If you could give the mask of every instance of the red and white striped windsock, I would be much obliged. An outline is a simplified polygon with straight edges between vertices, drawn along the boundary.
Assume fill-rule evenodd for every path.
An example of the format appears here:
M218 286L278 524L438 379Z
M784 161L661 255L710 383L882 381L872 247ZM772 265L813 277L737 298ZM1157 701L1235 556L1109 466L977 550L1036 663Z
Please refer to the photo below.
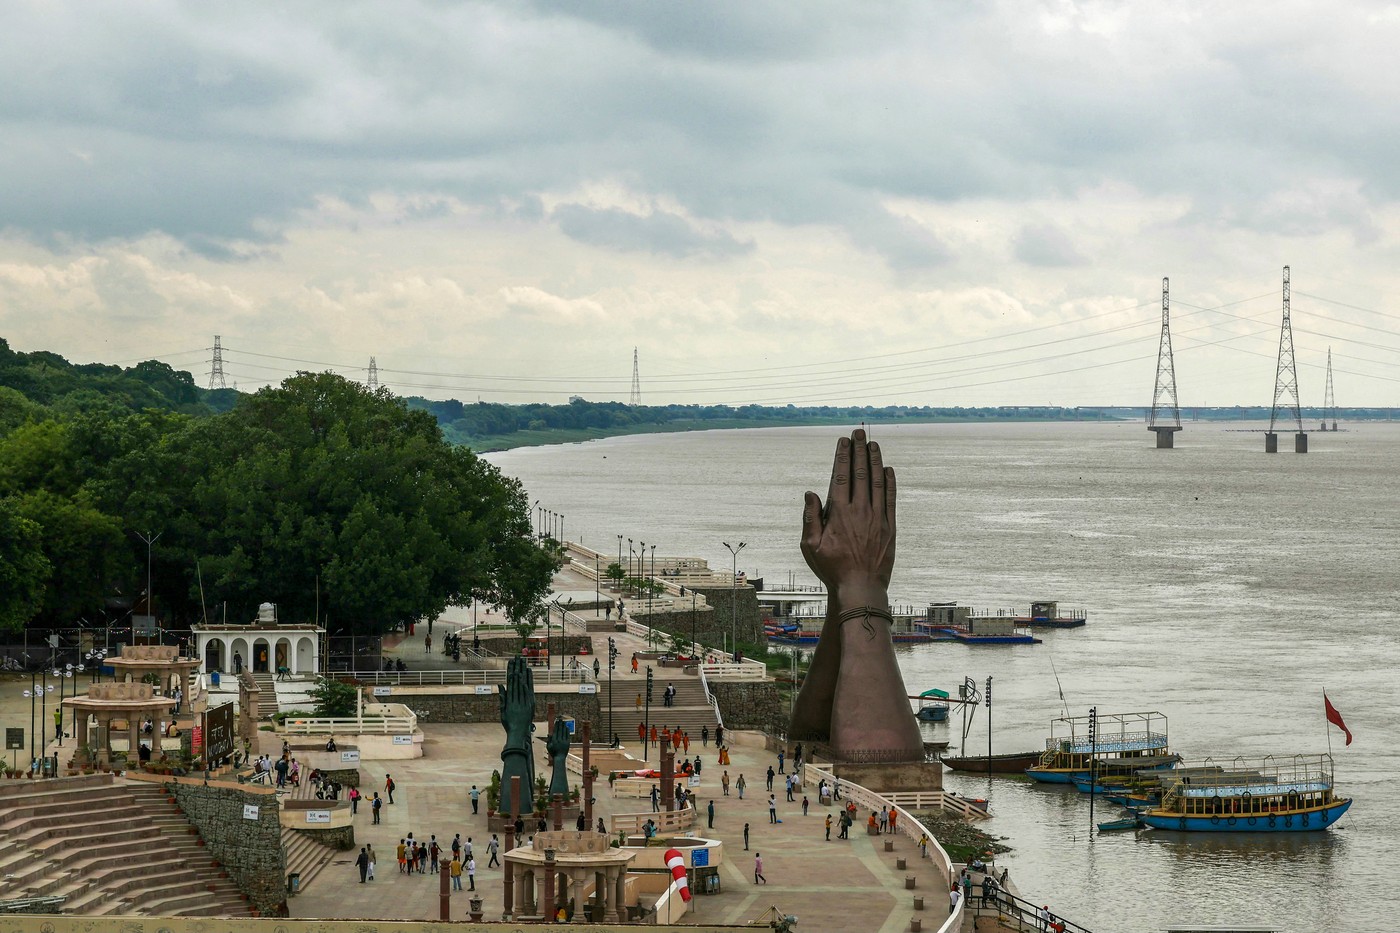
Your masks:
M692 895L689 889L684 858L678 850L673 848L667 850L664 854L665 863L672 873L674 879L679 885L679 890L683 901L688 903L692 900Z

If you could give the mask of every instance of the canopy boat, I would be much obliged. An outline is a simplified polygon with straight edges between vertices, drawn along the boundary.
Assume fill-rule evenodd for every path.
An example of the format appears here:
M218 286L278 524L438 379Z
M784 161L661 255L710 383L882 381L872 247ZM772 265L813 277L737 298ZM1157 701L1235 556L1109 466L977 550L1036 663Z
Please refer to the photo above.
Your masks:
M920 705L916 715L921 721L932 722L942 722L947 720L949 708L949 692L938 689L931 689L922 692L919 696Z
M1071 781L1081 793L1130 793L1145 785L1156 786L1156 781L1143 776L1173 769L1182 760L1179 754L1125 758L1096 759L1091 768L1092 778L1090 772L1072 776Z
M1143 822L1155 828L1188 831L1243 832L1287 832L1323 830L1334 823L1347 811L1353 800L1335 795L1331 755L1298 756L1277 759L1272 756L1253 762L1238 757L1222 767L1209 760L1202 765L1219 770L1187 774L1165 784L1160 803L1141 812Z
M1170 759L1172 763L1179 759L1168 751L1167 717L1159 711L1097 715L1096 732L1091 740L1089 732L1090 716L1062 717L1051 722L1051 737L1046 740L1046 748L1035 765L1026 769L1026 774L1038 782L1071 784L1075 777L1090 778L1090 762L1096 762L1095 768L1131 769L1144 760L1159 762Z
M944 765L952 770L982 773L1007 774L1020 774L1039 761L1042 752L1036 751L1011 753L988 756L944 756L940 759Z

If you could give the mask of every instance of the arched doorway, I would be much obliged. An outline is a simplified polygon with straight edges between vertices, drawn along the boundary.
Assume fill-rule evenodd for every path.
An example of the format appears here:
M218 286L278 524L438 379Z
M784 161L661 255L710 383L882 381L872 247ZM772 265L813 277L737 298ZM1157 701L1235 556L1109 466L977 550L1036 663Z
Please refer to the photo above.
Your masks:
M270 673L271 647L266 638L256 638L253 645L252 673Z
M283 637L278 639L275 645L274 654L274 664L276 671L290 670L291 641L287 638Z
M249 668L252 658L249 643L243 638L237 637L230 640L230 654L229 658L230 670L236 673Z
M302 637L297 640L294 670L302 674L316 674L315 645L313 639L306 637Z
M224 644L221 638L210 638L205 642L203 653L205 673L223 672L224 668Z

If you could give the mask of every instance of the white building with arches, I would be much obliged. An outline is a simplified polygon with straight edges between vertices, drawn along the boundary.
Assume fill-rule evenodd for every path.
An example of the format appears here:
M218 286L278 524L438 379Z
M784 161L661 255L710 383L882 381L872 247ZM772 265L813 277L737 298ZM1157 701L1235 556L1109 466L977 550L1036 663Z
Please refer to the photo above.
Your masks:
M209 675L215 671L231 676L244 669L256 674L264 673L275 674L284 669L292 676L300 678L314 678L321 670L323 645L326 628L310 624L293 624L273 622L257 622L250 624L192 624L194 656L201 661L200 670Z

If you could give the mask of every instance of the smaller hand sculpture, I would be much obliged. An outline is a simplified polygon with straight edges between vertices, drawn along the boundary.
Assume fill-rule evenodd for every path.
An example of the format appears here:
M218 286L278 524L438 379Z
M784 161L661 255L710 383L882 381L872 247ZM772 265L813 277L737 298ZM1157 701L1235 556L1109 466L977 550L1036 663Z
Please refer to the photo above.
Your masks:
M516 657L509 662L506 683L498 687L501 711L501 723L506 732L506 750L519 749L528 754L530 750L530 736L533 731L534 702L533 697L533 674L524 658Z
M561 794L567 799L568 791L567 758L570 747L571 737L563 718L556 718L553 728L545 744L552 766L551 781L549 791L552 799L554 794Z

